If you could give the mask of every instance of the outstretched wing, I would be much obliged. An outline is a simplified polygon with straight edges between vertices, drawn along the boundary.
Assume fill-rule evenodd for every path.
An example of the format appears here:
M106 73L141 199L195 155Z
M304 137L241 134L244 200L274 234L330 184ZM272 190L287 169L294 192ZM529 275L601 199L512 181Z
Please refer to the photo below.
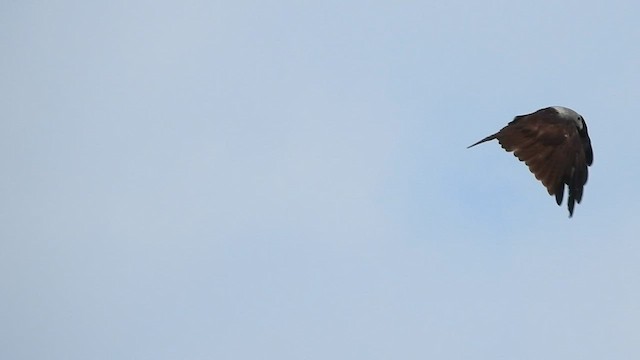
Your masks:
M555 195L558 206L563 201L565 183L569 186L569 194L568 207L571 217L575 203L581 201L584 186L588 178L587 162L585 151L580 135L575 124L558 117L555 109L547 108L528 115L518 116L505 127L498 132L495 136L506 151L513 152L516 157L527 165L536 178L542 182L550 195Z

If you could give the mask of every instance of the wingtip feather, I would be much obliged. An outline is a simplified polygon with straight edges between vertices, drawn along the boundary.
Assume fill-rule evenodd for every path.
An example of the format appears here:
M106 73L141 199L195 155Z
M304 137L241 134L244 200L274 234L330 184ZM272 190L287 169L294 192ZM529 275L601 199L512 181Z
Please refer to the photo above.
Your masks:
M495 139L497 134L493 134L493 135L488 136L481 140L467 147L467 149L468 149L477 145L481 144L481 143L489 141Z

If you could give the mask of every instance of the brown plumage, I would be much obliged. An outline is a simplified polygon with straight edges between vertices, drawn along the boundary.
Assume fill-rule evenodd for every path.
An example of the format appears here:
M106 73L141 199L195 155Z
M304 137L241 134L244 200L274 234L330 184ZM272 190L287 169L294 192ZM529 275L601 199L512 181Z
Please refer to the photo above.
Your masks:
M564 194L565 185L569 187L568 210L571 218L575 204L581 202L584 188L588 178L588 167L593 163L593 153L586 125L582 116L570 109L558 106L541 109L531 114L517 116L506 126L496 133L485 138L470 146L469 148L484 142L496 139L506 151L513 152L516 157L527 165L536 178L542 182L550 195L555 195L557 205L561 204Z

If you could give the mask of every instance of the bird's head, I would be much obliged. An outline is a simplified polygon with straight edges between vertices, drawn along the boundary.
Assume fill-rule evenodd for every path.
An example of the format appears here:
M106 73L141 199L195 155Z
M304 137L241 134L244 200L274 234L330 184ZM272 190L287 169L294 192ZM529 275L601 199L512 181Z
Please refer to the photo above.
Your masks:
M573 121L580 132L586 131L586 124L583 117L572 109L561 106L552 106L558 113L562 118Z

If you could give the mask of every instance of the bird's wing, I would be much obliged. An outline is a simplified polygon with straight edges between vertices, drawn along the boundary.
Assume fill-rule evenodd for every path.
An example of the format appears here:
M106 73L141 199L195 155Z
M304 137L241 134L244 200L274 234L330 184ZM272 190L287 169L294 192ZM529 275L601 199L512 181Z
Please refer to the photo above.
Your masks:
M503 148L509 152L513 151L514 155L526 164L537 179L541 181L551 195L555 195L558 205L562 202L565 183L569 185L569 210L572 214L574 201L580 202L583 187L586 182L587 170L584 148L577 130L575 126L569 122L548 116L543 113L536 113L526 116L519 116L498 132L496 136Z
M568 206L570 214L572 214L575 203L580 203L582 198L584 186L588 179L588 166L592 164L593 158L591 147L589 141L588 147L577 135L573 141L575 142L572 146L579 150L576 153L575 160L572 173L568 177L566 182L569 188L569 195Z

